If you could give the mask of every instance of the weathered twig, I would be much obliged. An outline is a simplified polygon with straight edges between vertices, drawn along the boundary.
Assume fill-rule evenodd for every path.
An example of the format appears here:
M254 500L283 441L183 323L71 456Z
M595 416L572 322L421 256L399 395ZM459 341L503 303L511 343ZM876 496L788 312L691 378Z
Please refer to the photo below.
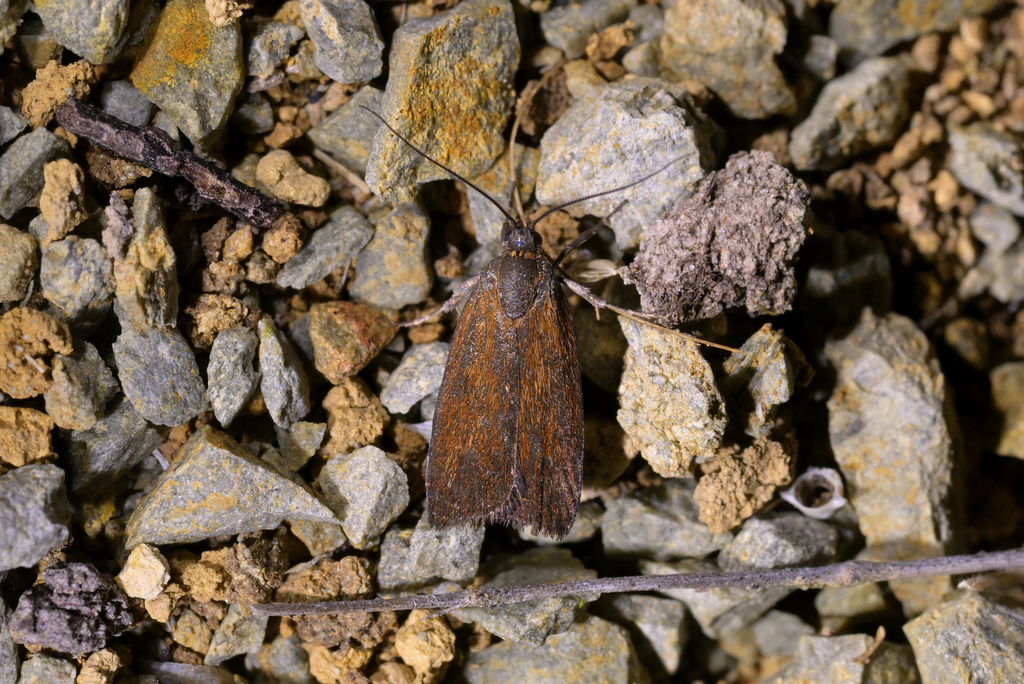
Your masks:
M757 588L784 586L805 589L828 587L846 587L894 579L950 575L960 575L994 571L1024 571L1024 549L943 557L913 561L891 562L849 561L821 567L791 568L735 573L697 573L593 579L534 585L489 587L435 595L419 595L392 599L299 603L277 603L251 606L253 614L277 616L429 609L447 611L466 606L489 607L541 598L594 593L598 594L687 588L701 590L732 587Z
M83 137L111 153L145 166L164 175L182 177L194 186L199 195L238 217L260 227L268 227L283 214L283 209L272 199L236 179L228 172L184 149L179 148L166 132L154 127L139 127L122 121L100 109L72 97L57 108L55 118L58 124L75 135Z

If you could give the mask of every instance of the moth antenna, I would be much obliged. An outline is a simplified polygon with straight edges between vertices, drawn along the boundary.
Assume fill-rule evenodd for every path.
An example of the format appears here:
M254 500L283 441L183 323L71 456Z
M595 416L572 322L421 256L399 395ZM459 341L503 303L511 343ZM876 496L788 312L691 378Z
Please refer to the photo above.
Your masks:
M562 252L554 262L556 268L564 258L570 253L592 237L602 225L628 203L628 200L624 200L615 206L611 212L602 218L599 222L582 233L568 245L564 248ZM541 218L534 222L534 224L552 212L548 211Z
M456 179L461 181L484 197L500 210L503 215L514 223L518 223L509 212L504 209L497 201L477 186L444 165L429 156L414 145L407 139L399 133L379 114L366 106L361 105L359 106L374 116L405 144L422 157L434 164L449 174Z
M638 185L659 174L685 157L681 156L670 161L658 169L628 184L604 191L584 196L551 208L534 221L534 225L552 213L563 208L594 198L622 191Z

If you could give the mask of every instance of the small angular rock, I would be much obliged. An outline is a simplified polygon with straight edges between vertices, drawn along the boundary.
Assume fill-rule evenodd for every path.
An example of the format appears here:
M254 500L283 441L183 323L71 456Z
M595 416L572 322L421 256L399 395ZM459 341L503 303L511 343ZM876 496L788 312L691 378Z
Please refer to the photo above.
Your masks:
M261 374L253 369L253 364L259 344L256 334L248 328L234 328L218 333L211 349L207 373L209 381L208 394L216 417L222 426L227 427L251 398L259 385Z
M74 664L63 659L49 656L43 653L39 653L23 663L21 669L21 677L17 680L18 684L75 684L76 680L77 670ZM13 674L10 683L15 681Z
M46 163L68 154L69 150L66 142L44 128L39 128L15 140L0 157L0 218L9 219L22 208L36 204L44 185L44 167Z
M46 28L60 44L93 64L103 64L114 60L124 47L129 36L125 35L132 19L137 19L131 12L131 4L126 0L106 0L102 2L86 2L64 3L53 0L44 0L36 4L36 9Z
M104 81L100 90L100 104L106 112L127 123L138 126L144 126L149 124L156 110L156 106L137 88L129 80Z
M425 301L433 283L433 273L428 259L427 240L430 230L429 216L419 201L397 205L394 210L377 223L373 237L359 253L356 262L356 276L351 289L352 296L357 302L387 309L398 309Z
M675 674L679 667L689 635L685 620L686 614L685 606L679 601L639 594L618 594L595 606L600 615L623 625L629 630L632 641L642 662L647 664L660 663L662 671L670 675Z
M46 463L56 460L51 438L51 432L54 426L54 421L50 416L37 410L25 407L0 406L0 468L18 468L25 465Z
M965 127L950 126L947 132L951 152L947 162L949 169L961 185L1018 216L1024 216L1024 175L1021 137L1009 131L996 130L988 122L978 122Z
M314 62L321 71L340 83L353 83L369 81L380 75L382 68L382 56L384 45L372 11L369 5L362 0L301 0L299 5L303 22L315 48Z
M43 464L22 466L0 476L0 572L19 567L31 567L53 548L68 539L68 525L73 511L65 493L64 480L64 471L56 465Z
M311 407L310 402L309 383L300 358L289 341L280 333L269 319L263 319L259 322L257 332L260 339L259 357L261 373L260 386L264 401L276 425L286 428L307 415Z
M0 106L0 146L5 145L19 135L28 125L28 121L19 113L9 107Z
M839 539L837 531L825 522L806 517L797 513L787 513L764 518L753 518L746 521L733 539L722 548L717 560L719 567L728 572L738 572L746 570L818 565L834 560Z
M101 244L93 239L70 235L63 239L52 242L43 248L40 272L40 281L44 297L63 313L71 326L87 325L106 317L110 310L115 284L113 267L110 258Z
M407 477L400 467L381 450L368 445L346 457L331 459L320 472L320 486L331 509L336 513L349 540L357 549L366 549L376 544L380 535L409 505L409 493Z
M111 371L92 344L83 340L74 340L74 352L69 356L58 355L54 358L52 372L53 382L44 394L45 403L47 412L58 426L65 429L88 430L104 415L106 404L120 388Z
M294 472L303 467L319 448L323 441L326 431L326 424L301 421L295 423L286 429L275 425L275 430L281 455L289 471Z
M577 58L583 56L589 36L618 21L622 21L637 4L636 0L588 0L584 2L555 6L540 15L540 26L545 39L548 43L560 49L570 58Z
M313 349L315 366L332 384L339 384L342 378L355 374L374 358L394 337L398 330L391 318L382 311L347 301L315 303L310 309L309 322L309 334Z
M760 619L751 626L760 653L767 656L783 656L788 657L794 654L798 641L802 636L815 634L815 629L794 614L776 610L770 610Z
M128 597L148 600L156 599L165 588L171 579L169 563L155 546L147 544L138 544L130 553L121 571L115 579L118 585Z
M293 24L274 21L257 25L248 42L246 62L247 75L262 78L268 77L287 57L290 50L305 34L302 28Z
M423 516L413 530L391 529L381 544L381 559L378 574L378 583L382 592L414 591L442 579L467 585L477 574L485 529L483 525L464 524L442 529L432 527Z
M0 252L6 256L0 262L0 302L19 301L25 297L39 262L36 240L30 235L6 224L0 223Z
M397 368L392 373L382 390L380 396L381 402L391 413L402 414L409 412L416 403L439 390L449 352L449 344L442 342L433 342L425 344L414 345L406 352Z
M352 95L351 99L311 129L306 134L316 147L328 153L357 173L364 175L374 137L381 126L380 120L362 108L365 107L375 112L380 112L383 98L383 91L368 85L362 87Z
M860 684L864 682L902 682L908 684L916 684L921 681L914 663L913 655L907 646L882 642L868 660L859 657L872 647L872 638L864 633L841 636L805 636L800 638L791 661L772 677L771 682L779 684L801 684L805 682L824 681L836 684Z
M232 604L213 636L203 663L210 666L216 666L237 655L257 652L263 643L269 618L265 616L256 616L249 614L247 610L238 604Z
M373 228L363 215L349 205L343 205L330 213L328 222L312 233L300 251L288 260L278 276L276 281L279 286L302 289L323 278L336 269L346 266L370 240L374 233Z

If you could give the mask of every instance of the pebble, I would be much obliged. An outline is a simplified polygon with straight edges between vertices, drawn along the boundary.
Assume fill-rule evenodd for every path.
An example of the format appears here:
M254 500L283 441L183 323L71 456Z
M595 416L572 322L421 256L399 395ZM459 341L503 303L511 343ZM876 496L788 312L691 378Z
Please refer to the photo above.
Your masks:
M247 404L259 386L261 374L252 367L259 344L256 334L248 328L233 328L220 332L215 339L211 348L207 371L209 387L208 394L215 416L222 426L227 427Z
M597 598L597 594L581 594L561 597L542 598L490 608L470 607L456 609L450 614L465 622L476 622L489 633L518 645L541 646L552 635L568 631L586 605ZM529 549L516 555L495 561L489 572L491 579L478 589L485 591L487 586L515 586L597 578L597 572L588 569L566 549L550 546Z
M302 520L290 520L289 524L291 532L305 545L313 557L331 554L348 541L340 524L318 523Z
M137 126L144 126L149 125L156 110L156 106L137 88L128 80L103 81L100 91L99 99L101 107L108 113L125 122Z
M53 0L42 0L36 4L36 9L46 29L60 45L93 64L105 64L115 60L127 44L129 21L137 18L130 15L130 4L128 0L106 0L102 2L78 4L69 4Z
M330 194L330 186L326 179L309 173L302 167L291 153L286 150L278 149L270 152L261 158L256 169L256 178L269 192L274 197L284 201L306 206L319 207L326 202Z
M551 538L538 534L534 534L528 529L519 531L519 537L524 540L533 542L539 545L564 544L574 544L592 539L601 530L605 509L598 501L582 501L579 505L575 521L566 536L560 539ZM586 454L583 461L588 462Z
M44 186L44 168L46 163L68 154L69 150L66 142L44 128L37 129L15 140L0 157L0 217L7 220L24 207L36 204Z
M311 408L309 383L300 358L292 345L284 335L280 333L269 318L264 318L258 323L257 332L260 339L259 362L262 375L260 385L264 401L275 424L286 428L307 415Z
M946 166L962 186L975 192L985 199L1008 210L1018 216L1024 216L1024 170L1020 169L1024 161L1020 137L1008 131L999 131L988 122L978 122L965 127L949 126L947 132L950 151Z
M999 205L983 200L970 215L969 220L970 229L974 237L985 245L987 254L1001 254L1017 241L1021 233L1021 228L1018 221L1009 210Z
M759 651L761 655L791 657L796 649L798 640L803 636L815 634L815 629L794 614L777 610L770 610L752 625L753 634Z
M41 570L40 581L22 594L10 623L11 634L16 642L28 646L40 646L64 653L90 653L103 648L108 640L121 634L135 624L125 596L110 577L100 573L90 563L60 563Z
M76 338L73 352L70 356L55 355L52 365L53 382L44 394L46 410L57 426L66 429L87 430L103 417L106 404L121 389L111 371L92 344Z
M84 494L95 491L115 481L159 446L166 436L166 429L154 427L137 412L128 397L120 397L109 406L106 414L87 431L72 430L65 434L67 463L70 471L70 490L75 493Z
M274 677L283 684L314 684L315 682L309 671L309 657L306 651L301 648L302 641L294 634L288 637L278 634L271 643L263 646L259 651L258 662L260 669L269 676Z
M135 331L141 333L148 330L176 326L180 288L177 279L177 258L167 232L165 218L157 195L149 188L142 188L135 192L132 208L132 224L134 228L121 256L115 255L114 264L115 293L117 300Z
M479 244L500 243L501 230L507 220L506 216L495 207L493 203L478 192L468 188L467 192L475 239ZM508 212L512 213L513 176L509 173L509 152L507 147L494 163L483 173L469 179L475 185L496 201ZM539 150L516 144L515 149L516 180L522 201L527 202L534 189L539 155Z
M318 423L299 421L287 428L275 426L275 430L281 455L289 472L295 472L302 468L316 452L322 443L327 429L326 423Z
M299 4L302 21L315 48L314 63L325 74L340 83L346 84L371 81L381 74L384 45L372 9L364 0L302 0Z
M837 531L825 522L806 517L798 513L785 513L761 518L751 518L745 522L732 540L723 547L717 559L718 566L728 572L787 567L822 565L835 559L839 538Z
M699 352L697 343L664 333L643 324L620 319L620 323L629 344L622 381L619 390L620 408L617 414L618 421L656 473L664 477L684 477L688 475L694 462L702 462L712 458L720 445L727 421L724 404L715 383L711 367Z
M1024 362L1010 362L999 365L990 372L991 393L993 406L1002 416L1001 427L995 452L1000 455L1024 458Z
M299 252L289 259L275 280L279 286L302 289L320 280L335 270L346 266L366 245L374 235L374 230L366 218L350 205L343 205L331 212L327 223L312 233Z
M234 101L244 82L244 56L239 22L217 27L210 21L202 0L169 0L162 10L130 75L131 82L169 118L171 122L197 146L204 148L215 142L233 110Z
M4 469L20 467L29 464L47 463L56 460L51 437L54 421L49 415L31 408L23 407L0 406L0 464Z
M0 476L0 572L20 567L32 567L53 548L65 542L69 535L68 525L73 512L65 491L63 468L50 464L30 465L17 468Z
M845 631L866 623L875 623L881 620L891 611L887 597L889 591L880 584L874 583L850 587L826 587L821 589L815 597L814 606L820 617L822 626L828 626L836 630Z
M785 5L779 2L752 4L743 0L724 0L711 4L696 0L679 0L665 11L664 34L660 42L662 76L674 82L689 80L701 83L721 99L734 116L745 119L764 119L775 114L793 114L796 108L796 100L775 60L786 46L788 22Z
M389 77L380 115L420 150L466 178L485 172L506 146L503 133L514 102L513 82L519 59L519 42L511 3L506 0L465 0L452 10L432 17L410 20L395 32L390 47ZM414 184L448 178L448 174L417 154L383 127L376 135L367 165L366 182L374 193L386 201L411 202L416 195ZM465 65L472 65L472 78L466 78Z
M43 247L40 269L40 280L43 296L61 312L69 325L77 332L90 329L106 318L111 309L115 287L114 271L111 260L103 246L97 240L70 235L64 239L55 241Z
M257 25L251 36L247 36L246 74L251 77L264 78L269 77L288 56L290 50L298 41L304 37L305 32L301 26L275 21Z
M39 263L36 240L30 235L6 224L0 223L0 253L5 254L4 259L0 261L0 302L10 302L23 300Z
M195 432L181 449L179 456L135 509L127 523L125 548L131 548L142 542L155 545L189 543L220 535L230 535L275 528L285 519L299 519L338 524L339 520L304 488L283 477L278 471L252 455L224 433L205 425ZM259 506L240 505L259 500Z
M275 128L274 110L262 93L252 93L239 100L235 109L230 118L231 123L237 126L246 135L267 134ZM262 192L264 187L255 179L255 164L253 164L252 179L244 179L235 175L248 184L259 187ZM249 155L255 158L254 161L258 160L258 155Z
M546 42L562 50L568 58L577 58L583 56L589 36L612 24L626 19L631 9L637 6L637 0L587 0L583 2L555 6L540 15L540 24L542 33Z
M205 655L209 649L210 642L212 637L212 630L205 623L204 619L190 609L186 608L171 617L168 623L172 639L177 643L186 648L201 655Z
M118 585L127 596L134 598L146 600L155 600L167 586L171 579L169 563L156 547L148 544L140 544L131 550L120 572L115 579Z
M965 684L982 681L1001 682L1024 681L1024 618L1019 611L991 600L982 594L964 590L952 595L949 599L904 625L904 632L916 658L922 681L939 684Z
M831 170L839 167L858 155L889 144L895 140L910 115L909 105L910 71L905 62L897 57L880 57L864 61L851 71L828 82L824 87L809 116L792 131L789 148L794 166L799 170Z
M63 62L63 46L58 43L52 34L38 17L26 12L20 19L21 27L17 27L18 17L26 9L15 2L6 5L8 11L5 16L0 16L0 38L10 38L12 33L15 50L25 65L31 70L36 71L43 68L51 61ZM12 24L7 22L13 20Z
M456 656L456 637L444 618L423 610L411 611L405 623L395 634L395 648L404 663L412 667L420 681L440 680L448 669L448 665Z
M20 678L16 680L18 684L76 684L77 670L74 664L65 660L49 656L42 653L36 653L32 658L27 660L22 665ZM10 684L14 684L13 672Z
M860 657L873 646L873 638L864 634L852 634L843 636L818 636L808 635L800 638L790 662L768 679L773 684L805 684L811 682L827 682L831 684L860 684L864 682L901 682L907 684L915 684L920 681L912 654L907 646L882 642L868 660Z
M431 342L424 344L413 345L404 355L398 367L393 371L382 389L380 396L381 403L393 414L406 414L421 400L439 390L448 358L449 344L442 342Z
M329 392L323 401L323 407L327 415L329 438L322 448L322 453L325 458L332 458L350 453L366 445L379 444L385 428L390 420L388 411L384 408L379 399L357 375L346 378Z
M124 324L112 347L122 389L139 413L148 420L159 425L177 426L209 408L209 402L193 350L176 328L156 329L141 333L136 332L131 325Z
M829 36L818 34L814 34L809 37L807 51L800 64L816 78L823 83L835 79L839 52L839 44Z
M387 314L379 310L347 301L315 303L310 309L309 322L309 334L313 349L315 367L333 384L339 384L342 378L357 373L391 342L398 330L395 324Z
M557 634L538 644L524 644L512 642L497 643L484 650L471 654L463 667L462 674L470 684L488 684L492 682L572 682L629 683L647 681L647 675L637 657L626 629L597 617L585 615L580 621L570 626L565 633Z
M636 248L645 229L680 199L692 193L696 184L716 164L713 140L721 133L716 124L693 105L692 99L682 88L660 80L641 77L593 89L571 106L544 134L541 141L536 193L537 201L552 207L594 193L609 190L641 178L676 160L671 169L652 180L613 194L580 202L566 210L574 216L607 216L622 200L629 202L607 222L616 235L616 244L623 249Z
M933 349L925 336L911 320L893 313L882 319L866 309L857 327L844 338L829 342L824 350L838 377L829 403L829 434L833 452L847 483L850 500L869 548L876 548L875 560L902 560L947 554L958 546L962 533L958 501L963 494L955 488L952 473L957 455L954 436L959 430L949 403L944 378ZM914 615L940 599L949 589L949 578L939 577L889 583L909 614Z
M0 683L5 684L14 684L17 679L19 666L18 647L11 638L9 624L12 612L5 603L0 602Z
M1024 245L1015 245L1001 253L984 253L979 261L965 274L958 287L957 294L962 301L978 295L986 291L1001 302L1013 304L1024 300Z
M658 5L641 4L630 8L628 15L628 20L634 22L634 45L659 38L663 32L664 24L665 10Z
M388 531L381 545L381 557L377 579L381 591L393 594L415 591L435 583L439 580L446 580L464 585L470 583L477 575L485 530L483 525L466 523L446 528L434 528L423 515L413 530L393 529Z
M640 556L662 561L687 557L701 558L725 547L733 538L731 533L711 534L706 525L698 520L698 509L693 497L695 485L693 480L668 479L657 487L644 488L607 502L601 525L604 552L610 556Z
M229 606L227 613L214 633L204 659L204 664L208 666L216 666L237 655L258 652L265 638L269 617L252 615L236 602Z
M640 594L620 594L609 596L594 606L600 616L624 625L629 630L632 642L638 653L641 662L646 664L648 668L662 671L669 675L675 674L679 668L684 650L689 639L685 606L679 601ZM659 669L654 664L661 664Z
M373 140L381 126L380 121L363 107L367 108L375 112L380 112L383 98L383 91L368 85L357 90L348 101L318 124L305 133L316 147L330 154L347 167L360 174L365 174Z
M367 549L377 544L379 536L409 505L409 490L407 477L398 464L377 447L366 446L345 457L331 459L320 472L320 487L329 506L337 515L350 542L356 549Z
M356 259L356 274L350 292L357 302L385 309L398 309L425 301L433 285L433 273L426 244L430 233L430 219L423 206L418 201L396 205L394 210L378 222L372 239L366 244Z
M0 146L6 145L10 141L15 139L28 125L28 120L18 112L6 106L0 106Z

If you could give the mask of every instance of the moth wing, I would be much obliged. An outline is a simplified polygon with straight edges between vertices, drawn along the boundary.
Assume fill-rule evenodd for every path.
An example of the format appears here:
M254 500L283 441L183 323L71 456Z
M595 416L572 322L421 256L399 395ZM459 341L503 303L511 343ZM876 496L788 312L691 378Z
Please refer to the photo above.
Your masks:
M514 345L514 332L502 314L495 279L487 273L471 295L459 320L452 342L434 414L431 443L426 468L427 508L431 523L440 526L491 519L507 508L519 474L515 456L515 398L518 392L519 376Z
M503 518L518 528L528 527L547 536L565 537L575 521L581 489L584 445L582 395L576 336L571 312L553 272L548 267L544 272L532 312L517 321L517 345L520 357L527 361L519 365L519 406L516 429L517 453L520 473L516 494L511 500L512 507Z

